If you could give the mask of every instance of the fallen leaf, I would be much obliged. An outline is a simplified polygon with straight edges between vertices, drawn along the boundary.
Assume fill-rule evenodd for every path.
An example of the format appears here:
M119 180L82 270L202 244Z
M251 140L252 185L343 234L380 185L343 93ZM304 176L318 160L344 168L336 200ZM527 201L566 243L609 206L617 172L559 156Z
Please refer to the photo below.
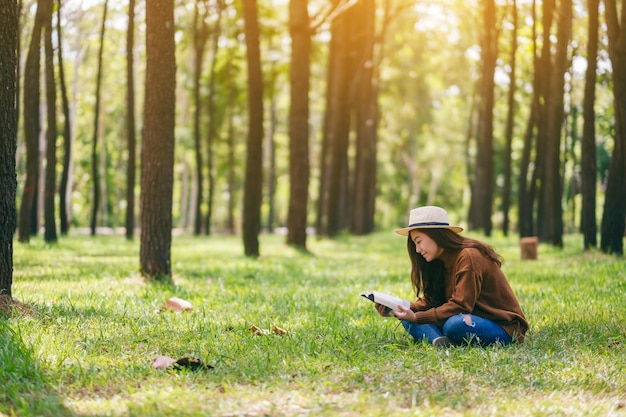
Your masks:
M266 335L270 333L269 330L260 328L255 325L254 325L249 328L249 331L255 334L256 335Z
M274 326L273 329L273 333L275 334L282 335L286 335L287 333L288 332L284 329L280 328L276 326Z
M153 359L152 366L156 369L162 370L165 369L172 368L175 370L190 369L193 371L204 369L213 369L214 367L210 365L203 363L200 359L196 358L184 357L179 359L175 359L170 357L158 355Z
M164 308L171 310L175 312L180 312L193 309L191 303L185 300L181 299L177 297L171 297L170 299L166 300L164 304Z
M176 359L169 357L165 356L157 355L153 360L152 364L153 368L161 370L161 369L165 369L173 365L176 361Z
M275 325L270 333L270 330L261 328L255 325L254 325L249 328L249 331L255 334L256 335L268 335L272 333L275 334L279 335L283 335L288 334L286 330L276 326Z
M199 358L194 358L184 357L177 360L174 364L174 369L180 370L181 369L188 368L194 371L205 369L213 369L214 367L206 364L202 362Z

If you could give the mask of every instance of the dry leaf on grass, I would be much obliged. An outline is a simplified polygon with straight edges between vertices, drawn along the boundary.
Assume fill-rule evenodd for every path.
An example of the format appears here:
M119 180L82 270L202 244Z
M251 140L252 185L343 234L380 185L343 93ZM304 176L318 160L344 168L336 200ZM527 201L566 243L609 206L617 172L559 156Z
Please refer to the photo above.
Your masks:
M254 325L249 328L249 331L255 334L256 335L265 335L269 334L269 330L260 328L258 326Z
M287 333L288 332L284 329L280 328L276 326L274 326L273 329L273 333L280 335L286 335Z
M176 359L170 357L158 355L153 359L152 366L153 368L161 370L164 369L171 367L176 361Z
M158 355L153 359L152 365L155 369L159 369L159 370L171 368L175 370L190 369L193 371L204 369L205 370L214 368L213 366L203 363L200 359L196 358L184 357L179 359L175 359L170 357Z
M176 312L180 312L189 310L193 309L191 303L185 300L181 299L177 297L171 297L170 299L166 300L163 306L166 309Z
M272 333L280 335L284 335L287 334L287 331L283 329L276 326L274 326L271 332L267 329L262 329L255 325L254 325L249 328L249 331L255 334L256 335L268 335Z

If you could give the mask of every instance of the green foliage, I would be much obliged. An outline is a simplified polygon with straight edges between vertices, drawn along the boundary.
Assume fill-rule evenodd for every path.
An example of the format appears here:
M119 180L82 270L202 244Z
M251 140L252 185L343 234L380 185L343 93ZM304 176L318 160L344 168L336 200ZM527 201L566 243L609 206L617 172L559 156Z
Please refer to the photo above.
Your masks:
M174 236L172 256L175 285L147 285L138 277L138 242L128 242L121 236L70 236L52 247L38 238L15 248L14 297L37 309L35 313L18 313L0 324L0 378L3 382L0 413L11 415L181 415L342 415L349 416L458 415L599 416L624 414L625 392L626 307L624 303L626 266L622 260L592 252L580 253L581 237L567 236L563 250L540 244L538 261L520 261L517 240L496 236L488 240L505 258L504 268L532 326L524 345L485 349L464 347L442 350L411 342L396 321L379 317L370 303L358 295L365 289L378 289L411 298L405 240L388 231L366 237L342 236L335 241L310 239L310 255L285 246L283 236L261 235L262 257L254 261L243 256L239 236ZM157 371L150 366L155 355L198 357L216 368L205 371ZM178 314L161 309L164 301L173 295L188 300L195 308ZM288 334L257 336L248 330L252 324L264 329L284 328Z
M380 76L378 86L379 100L376 221L379 228L390 227L413 206L438 203L452 210L466 210L474 148L470 125L479 75L481 2L453 0L419 1L378 7L376 32L379 36L374 65ZM218 52L214 58L207 43L200 91L204 106L201 118L201 136L205 141L209 123L207 109L210 65L215 61L214 98L214 175L213 228L219 230L227 222L231 200L239 211L247 122L246 59L240 1L224 1ZM96 66L102 2L62 2L64 66L73 115L73 170L71 201L73 227L86 227L92 211L91 146L93 136ZM127 2L110 2L105 36L100 151L106 154L101 162L103 193L98 226L116 227L124 224L127 153L125 124ZM289 150L288 137L290 46L287 2L277 1L258 1L261 30L261 55L266 98L265 127L269 130L271 97L276 110L276 165L275 225L286 223L290 181L288 173ZM193 30L194 2L176 1L177 118L176 123L176 175L174 187L174 225L181 228L188 228L193 198L194 149L193 144ZM309 216L313 225L320 176L319 161L324 125L330 22L324 23L312 35L310 106L311 172ZM531 15L533 2L516 2L519 8L515 124L512 156L514 189L511 202L515 203L517 179L523 138L528 121L534 72ZM501 206L504 165L504 129L507 112L506 94L509 90L511 19L510 3L498 1L499 55L496 71L496 104L494 110L495 179L496 183L494 207ZM599 183L604 181L614 134L611 71L606 52L606 36L601 34L596 103ZM576 4L571 52L573 68L567 79L566 103L569 109L581 106L583 96L587 14L583 4ZM138 146L140 155L144 89L145 51L145 5L140 2L136 5L135 62L136 79L135 88ZM27 50L36 2L24 1L21 52ZM315 23L328 12L328 1L311 1L308 8ZM25 154L21 128L17 158L18 182L25 177ZM229 139L234 140L234 195L229 195ZM564 185L576 178L579 161L564 161ZM215 32L217 1L207 1L210 12L206 20L211 37ZM575 199L565 202L565 212L581 205ZM202 211L208 213L206 181ZM566 220L567 230L575 230L575 223ZM207 148L203 141L203 161L207 163ZM22 186L18 187L17 203L21 201ZM511 218L516 218L516 204L512 205ZM390 18L384 31L382 25L385 18ZM137 198L141 181L137 175ZM537 19L541 18L539 3Z

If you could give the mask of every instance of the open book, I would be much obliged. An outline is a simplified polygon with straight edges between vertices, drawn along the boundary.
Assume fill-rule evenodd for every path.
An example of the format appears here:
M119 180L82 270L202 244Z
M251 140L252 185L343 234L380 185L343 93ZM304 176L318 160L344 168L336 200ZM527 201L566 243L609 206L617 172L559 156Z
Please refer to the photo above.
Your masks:
M398 305L402 305L407 308L410 308L410 302L407 300L401 299L391 295L375 291L366 291L360 294L374 303L383 304L386 308L386 312L388 313L393 310L398 310Z

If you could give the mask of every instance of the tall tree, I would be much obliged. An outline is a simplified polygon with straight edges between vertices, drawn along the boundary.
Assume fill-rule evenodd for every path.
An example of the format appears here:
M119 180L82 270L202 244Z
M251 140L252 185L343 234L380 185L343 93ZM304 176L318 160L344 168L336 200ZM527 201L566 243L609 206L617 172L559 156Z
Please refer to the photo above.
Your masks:
M375 24L376 10L376 0L363 0L355 9L359 16L358 20L362 24L357 28L355 44L360 50L355 80L356 134L356 154L354 168L354 176L352 218L351 231L356 234L366 234L372 232L374 228L374 220L376 193L378 104L377 73L379 60L375 60L374 51L376 44L376 28Z
M193 129L195 152L195 164L197 183L197 187L195 187L196 197L192 199L195 203L194 235L200 235L202 227L203 183L203 158L201 134L201 117L202 111L201 80L203 68L204 54L209 34L208 27L206 20L208 13L208 7L205 0L196 0L194 10L193 42L194 48L194 63L193 84L194 112ZM199 10L202 6L202 12Z
M9 314L12 297L13 258L13 237L16 226L16 207L15 202L17 185L16 164L17 124L16 101L18 85L17 78L18 20L19 22L18 5L16 0L0 0L0 127L0 185L0 314Z
M211 55L211 60L209 74L209 81L207 103L208 126L207 129L207 160L208 182L207 202L206 229L205 231L207 235L211 233L211 229L213 208L213 200L215 183L214 154L214 145L217 134L217 127L216 94L216 71L218 59L217 60L221 30L221 23L225 5L223 0L216 0L217 16L212 36Z
M135 0L129 0L128 17L128 24L126 40L126 59L127 63L126 72L127 89L126 100L126 124L128 155L126 182L126 199L127 203L125 217L125 235L128 240L134 239L135 219L135 194L136 160L136 144L135 101L134 50L134 40Z
M598 46L599 14L599 0L587 0L588 16L587 65L585 81L583 112L584 123L581 144L581 163L582 197L581 228L583 234L585 250L597 246L596 198L597 176L595 125L595 113L594 106L595 98Z
M538 235L541 240L561 247L563 243L563 211L561 202L562 194L561 146L564 115L564 96L565 74L569 65L568 50L572 29L572 0L560 0L558 6L558 17L556 39L556 43L553 54L544 47L544 52L551 56L550 65L544 68L547 73L547 81L543 88L544 95L545 111L540 115L544 122L539 126L538 140L539 146L538 153L541 157L538 161L540 168L540 186L538 198ZM544 36L544 44L548 38Z
M263 81L261 63L260 50L258 13L256 0L244 0L244 24L248 70L248 121L246 169L245 176L243 218L243 239L245 255L251 257L259 256L259 243L258 236L260 231L261 217L260 211L261 207L263 178L262 164L263 124Z
M326 91L326 107L324 111L324 126L320 159L319 199L316 226L318 233L323 236L336 236L345 224L344 210L348 192L348 157L350 122L350 84L353 75L352 48L351 40L352 28L351 24L358 24L351 20L351 14L344 7L344 2L337 0L333 0L335 11L331 19L331 38L329 46Z
M67 234L70 226L71 212L70 213L71 190L69 186L70 182L70 169L72 157L72 141L71 120L63 60L63 56L61 22L61 0L58 0L57 7L57 25L56 29L57 35L57 56L59 72L59 84L64 121L63 128L63 149L62 172L59 187L59 209L60 231L63 235Z
M511 9L512 30L511 37L511 51L509 81L509 87L507 101L508 106L505 133L504 172L504 181L502 201L502 205L503 221L502 226L503 234L507 237L509 230L509 216L511 196L512 172L512 148L514 124L514 116L516 112L516 103L515 99L516 85L516 69L517 39L518 13L516 0L512 0Z
M52 30L53 0L45 0L46 7L45 12L44 34L45 56L46 103L47 111L46 142L46 160L44 194L44 238L46 242L57 242L57 236L55 212L56 182L56 174L57 162L56 153L57 131L56 120L57 116L56 107L56 86L54 66L54 51L52 41Z
M536 150L535 141L535 133L538 123L538 116L541 111L541 102L540 97L544 78L541 68L544 64L544 60L539 55L537 48L537 27L536 4L535 0L532 1L532 59L533 65L532 96L530 106L530 112L526 126L523 143L522 154L520 159L518 181L518 229L521 237L533 236L535 233L534 215L535 185L534 181L536 169L531 170L531 163L533 151Z
M37 220L33 218L32 213L36 208L39 173L39 150L40 118L40 74L41 66L40 61L41 35L44 22L44 7L38 2L37 10L24 70L23 101L23 117L24 135L26 146L26 173L19 212L18 238L20 242L28 242L33 231L37 226Z
M92 194L93 198L92 205L92 212L90 226L92 236L96 234L99 206L100 208L100 178L98 166L98 141L100 133L100 118L101 96L102 73L105 29L106 27L106 20L108 4L108 0L104 0L100 34L100 43L98 56L97 71L93 130L91 160L91 164L93 185ZM102 146L101 152L104 152L104 146Z
M479 104L479 112L476 139L476 154L469 220L470 229L482 229L486 235L490 236L492 229L492 210L494 179L493 142L493 124L494 92L495 84L494 79L497 56L497 44L496 9L494 0L485 0L483 12L483 30L481 46L481 60L482 64L481 77L481 92Z
M276 149L276 142L275 138L277 129L279 125L277 106L278 94L276 94L279 86L274 81L269 94L269 125L264 146L264 158L266 162L267 180L266 178L267 188L267 204L268 208L267 217L267 231L272 234L275 230L276 210L276 192L277 188ZM275 79L278 72L273 68L273 73L272 77Z
M176 87L174 0L154 0L146 3L146 67L144 121L144 140L142 164L141 224L140 267L142 275L150 280L171 282L172 197L174 162L175 91Z
M615 111L615 130L614 147L609 168L601 226L601 251L608 253L623 254L623 242L625 227L626 205L626 5L622 1L619 15L616 0L604 0L605 6L605 18L607 26L609 42L609 54L612 66L613 91Z
M289 4L289 28L292 41L290 79L290 104L289 119L290 155L289 159L290 187L289 207L287 224L288 230L287 243L306 250L306 236L309 178L310 174L309 163L309 148L308 144L309 136L309 93L310 71L311 31L308 9L308 0L291 0Z

